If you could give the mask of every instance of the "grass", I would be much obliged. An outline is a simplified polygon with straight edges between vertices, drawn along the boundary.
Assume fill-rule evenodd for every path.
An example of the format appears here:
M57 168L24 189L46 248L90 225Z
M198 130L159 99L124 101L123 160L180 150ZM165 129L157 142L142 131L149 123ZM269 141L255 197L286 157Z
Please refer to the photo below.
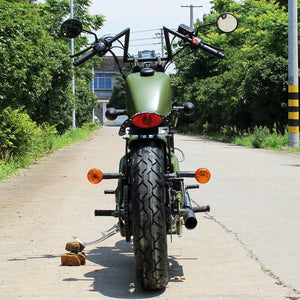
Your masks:
M54 134L50 136L48 140L46 140L47 145L46 147L33 145L32 151L19 155L11 156L8 160L4 161L0 159L0 181L14 174L18 174L18 170L28 166L36 161L42 157L46 156L47 154L55 151L77 142L91 136L93 131L99 128L98 126L92 126L89 124L81 128L71 129L67 131L62 135ZM47 149L42 152L41 153L40 148Z
M256 148L269 149L277 151L281 151L288 148L288 136L287 132L283 137L281 134L272 133L272 134L269 133L261 135L261 134L254 133L246 136L238 136L233 139L232 143L239 145Z
M90 136L93 130L86 128L78 128L74 129L71 129L64 134L62 135L57 135L53 137L52 144L52 152L70 145L76 142L84 139Z
M220 133L210 132L201 135L209 139L235 144L252 148L258 148L270 150L279 151L300 152L300 148L292 148L288 147L288 134L287 130L284 135L277 134L275 128L271 134L269 129L265 127L255 127L252 132L248 131L247 133L239 134L234 133L224 130ZM194 131L186 131L187 128L184 129L185 134L196 135L200 135ZM183 130L180 131L183 132Z

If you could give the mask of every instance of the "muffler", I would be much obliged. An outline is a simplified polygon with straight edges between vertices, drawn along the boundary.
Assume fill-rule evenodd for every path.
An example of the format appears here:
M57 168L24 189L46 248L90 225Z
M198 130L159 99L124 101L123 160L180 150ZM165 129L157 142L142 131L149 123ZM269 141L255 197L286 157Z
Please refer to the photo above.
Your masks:
M185 227L190 230L195 228L197 225L197 219L196 219L194 211L193 212L191 204L190 200L190 197L186 188L185 193L185 202L183 207L185 211L185 215L183 216Z
M195 213L205 212L209 212L210 211L210 207L209 205L203 206L192 207L189 194L187 190L190 188L197 188L197 186L186 186L185 191L185 201L183 207L184 214L183 216L185 227L190 230L195 228L197 225L197 220L195 216Z
M184 210L185 208L186 213L183 218L184 220L184 224L186 228L190 230L195 228L197 225L197 220L193 211L190 207L185 207Z

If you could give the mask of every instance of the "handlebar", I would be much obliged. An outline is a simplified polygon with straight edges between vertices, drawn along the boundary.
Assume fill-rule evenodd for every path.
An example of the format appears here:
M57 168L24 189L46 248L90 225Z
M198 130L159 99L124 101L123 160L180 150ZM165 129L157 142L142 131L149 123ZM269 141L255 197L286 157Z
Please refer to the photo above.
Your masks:
M92 50L89 52L85 54L77 60L73 62L73 64L75 67L80 65L91 58L97 54L100 56L104 56L108 50L105 42L101 41L98 42L92 46Z
M172 58L174 56L171 50L171 45L169 37L169 33L181 39L185 42L190 44L191 48L196 50L200 49L222 59L226 56L219 49L206 43L197 37L193 36L193 32L186 34L181 32L172 30L164 27L164 33L166 41L167 51L167 57L161 57L160 60L169 62ZM129 36L130 29L128 28L113 37L100 39L95 41L92 46L92 50L73 62L73 66L78 66L94 56L97 55L101 57L103 56L110 50L112 43L124 36L125 36L124 56L123 59L125 63L132 62L136 59L132 58L129 58L128 54ZM137 62L149 61L153 61L158 59L156 58L139 58ZM73 57L81 54L89 49L89 47L81 52L73 56ZM179 53L179 50L175 55Z
M226 56L224 54L214 47L204 42L200 39L196 37L195 36L192 42L193 46L193 47L197 49L198 48L204 50L204 51L217 57L222 59Z
M80 65L86 61L91 58L95 55L97 54L95 50L93 48L93 50L85 54L77 60L74 61L73 64L75 67Z
M168 28L164 27L164 34L165 34L168 51L168 56L172 57L172 53L170 47L170 42L168 34L170 33L175 36L190 44L191 48L196 50L200 49L219 58L223 59L226 56L219 50L223 50L208 44L203 41L197 37L193 35L194 33L192 29L185 25L181 24L178 29L178 31L175 31ZM177 53L181 52L179 50Z

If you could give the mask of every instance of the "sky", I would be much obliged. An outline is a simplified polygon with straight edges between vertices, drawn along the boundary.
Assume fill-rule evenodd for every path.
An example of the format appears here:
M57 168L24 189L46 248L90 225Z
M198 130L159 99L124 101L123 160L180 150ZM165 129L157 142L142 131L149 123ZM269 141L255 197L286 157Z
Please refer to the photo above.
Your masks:
M193 7L194 22L198 19L202 20L202 15L210 12L210 0L135 0L108 0L104 1L98 0L93 0L89 10L90 14L96 14L105 15L106 21L102 29L96 33L100 36L107 34L116 34L126 28L130 27L130 54L136 54L138 50L155 50L159 53L161 52L160 33L160 29L164 26L168 27L172 29L177 29L179 24L183 23L189 25L190 23L190 7L180 7L193 5L203 7Z

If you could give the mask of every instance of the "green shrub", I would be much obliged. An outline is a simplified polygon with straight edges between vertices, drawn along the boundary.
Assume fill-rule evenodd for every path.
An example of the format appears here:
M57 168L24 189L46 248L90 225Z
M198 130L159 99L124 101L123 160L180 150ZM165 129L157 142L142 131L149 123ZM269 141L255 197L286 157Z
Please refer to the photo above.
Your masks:
M253 138L252 144L254 148L264 148L265 141L266 139L270 134L269 128L260 126L259 127L255 126L254 129L253 134L254 140Z
M48 125L50 124L46 122L44 123L43 123L37 128L36 135L35 139L32 141L32 145L31 152L34 157L37 157L50 152L52 150L53 146L53 139L54 137L57 133L55 126Z
M258 127L256 126L251 134L250 129L242 135L239 135L235 137L232 141L233 143L249 147L261 148L266 149L281 150L281 148L288 145L288 134L287 129L284 135L276 133L276 129L274 126L273 133L270 133L269 129L265 127Z
M10 108L6 108L0 115L0 169L0 180L7 177L12 174L16 174L18 169L25 167L31 164L39 158L48 153L69 145L85 138L91 135L91 132L99 128L99 126L89 123L82 127L85 128L72 128L61 135L57 134L56 126L50 126L47 122L37 127L35 123L31 121L27 114L19 110L13 110ZM23 141L25 145L18 144Z
M32 144L37 139L40 134L40 131L37 126L23 110L22 112L22 108L13 110L13 109L7 106L0 114L0 158L4 161L8 160L12 155L25 153L31 150Z
M99 128L100 124L95 123L91 122L87 122L85 123L80 127L85 130L91 131L95 130Z

